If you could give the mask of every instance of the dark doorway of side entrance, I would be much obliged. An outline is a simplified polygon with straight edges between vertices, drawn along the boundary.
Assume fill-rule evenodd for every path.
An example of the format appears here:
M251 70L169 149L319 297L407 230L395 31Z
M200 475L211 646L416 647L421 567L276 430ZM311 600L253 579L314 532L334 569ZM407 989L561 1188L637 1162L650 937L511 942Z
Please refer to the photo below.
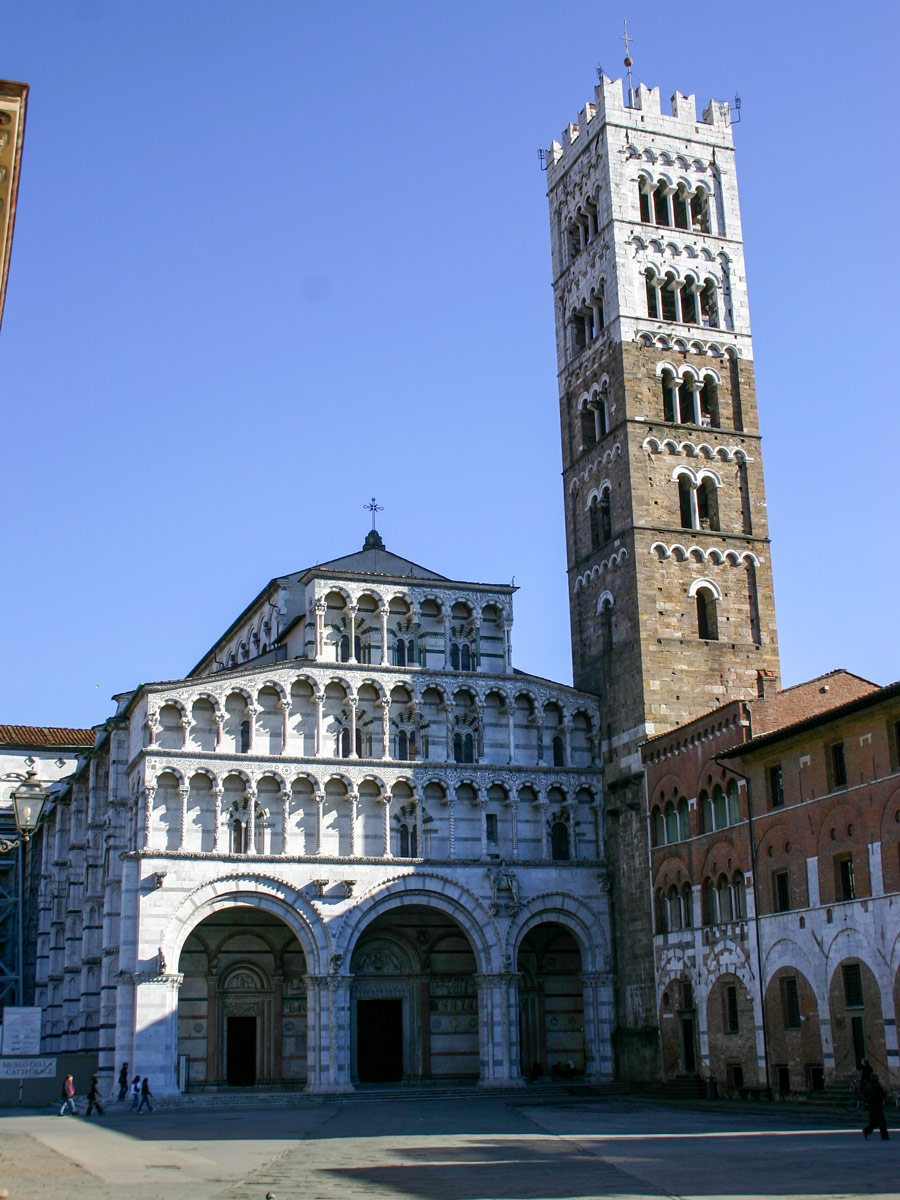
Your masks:
M358 1078L361 1083L390 1082L402 1080L403 1071L402 1034L402 999L359 999L357 1003L357 1046Z
M255 1085L256 1081L257 1039L256 1034L257 1018L253 1016L229 1016L227 1020L226 1045L227 1082L230 1086L247 1087Z

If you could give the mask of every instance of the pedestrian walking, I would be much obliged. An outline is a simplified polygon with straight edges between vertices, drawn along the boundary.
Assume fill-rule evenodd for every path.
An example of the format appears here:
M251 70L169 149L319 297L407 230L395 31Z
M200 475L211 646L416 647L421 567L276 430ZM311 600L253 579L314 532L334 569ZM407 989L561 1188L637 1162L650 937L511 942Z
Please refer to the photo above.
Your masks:
M125 1099L129 1086L128 1069L129 1065L127 1061L124 1062L118 1077L119 1090L118 1101L121 1102Z
M70 1074L66 1076L62 1086L61 1096L62 1102L58 1114L61 1118L64 1114L67 1107L72 1115L77 1115L77 1111L75 1103L75 1088L72 1074Z
M138 1113L142 1110L145 1104L150 1111L154 1111L149 1101L149 1097L153 1095L149 1085L149 1077L144 1077L140 1086L140 1102L138 1108Z
M860 1092L861 1094L873 1074L873 1069L868 1059L863 1057L860 1064L860 1073L859 1082Z
M875 1128L879 1127L882 1140L889 1140L884 1107L886 1093L877 1075L873 1072L866 1083L862 1098L868 1107L868 1124L862 1131L866 1141Z
M99 1077L94 1075L89 1089L87 1095L88 1102L86 1116L90 1117L95 1106L99 1115L103 1115L104 1109L101 1103L101 1095L99 1087Z
M141 1092L141 1078L139 1074L135 1074L132 1080L131 1087L131 1111L137 1111L140 1102Z

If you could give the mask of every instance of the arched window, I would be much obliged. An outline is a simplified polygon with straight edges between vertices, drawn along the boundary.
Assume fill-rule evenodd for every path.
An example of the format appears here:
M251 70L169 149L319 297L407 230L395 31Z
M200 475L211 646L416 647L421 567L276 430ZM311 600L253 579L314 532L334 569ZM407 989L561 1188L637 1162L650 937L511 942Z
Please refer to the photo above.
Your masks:
M659 299L662 306L661 319L668 322L675 322L678 318L676 303L676 292L679 288L679 284L672 272L665 276L663 284L659 291Z
M409 759L409 741L408 736L405 730L400 730L397 735L396 742L396 757L404 761Z
M652 812L651 819L652 841L654 846L660 846L665 844L665 830L663 814L659 808L655 807Z
M702 422L713 428L720 428L720 422L718 392L717 386L711 378L707 377L704 382L701 392L701 418L706 418Z
M356 753L358 757L363 757L363 731L357 726L355 738L356 744Z
M676 378L668 372L662 374L663 420L672 423L676 423L676 401L678 390Z
M691 223L693 230L705 233L710 233L708 196L704 190L700 189L690 198L690 207Z
M406 824L402 824L399 831L400 851L400 857L410 857L410 833L409 828Z
M735 920L743 920L746 916L746 889L744 876L742 872L738 871L733 875L732 886L733 915Z
M612 538L611 525L611 491L608 487L601 492L600 501L600 528L602 543L608 542Z
M552 739L552 745L553 765L557 767L564 767L564 745L563 738L556 734Z
M695 406L693 380L689 377L683 380L678 390L679 408L679 423L684 424L697 424Z
M713 805L715 826L716 830L724 828L728 825L726 802L725 794L721 786L716 785L713 791Z
M679 841L678 819L677 812L672 804L667 807L665 815L666 835L666 842L669 844Z
M605 437L609 430L608 391L604 383L602 392L597 400L596 405L598 432L598 437Z
M712 803L707 791L705 789L700 792L698 799L698 804L700 812L701 832L711 832L715 828Z
M460 649L458 643L452 643L450 655L451 667L454 670L460 670Z
M407 641L407 665L416 666L415 642L414 638Z
M651 211L650 194L645 190L648 185L643 176L638 181L640 221L644 223L651 223Z
M677 886L673 884L669 889L667 899L667 904L669 912L669 928L673 931L679 931L683 928L680 895Z
M669 215L669 207L666 184L659 183L653 193L653 207L655 223L660 226L671 226L671 221Z
M249 752L250 744L250 724L249 720L243 720L240 726L240 753L245 754Z
M339 643L339 653L338 658L340 662L348 662L350 658L350 640L349 635L345 634L341 636Z
M756 573L755 565L749 561L746 565L746 572L748 592L748 601L751 635L752 642L757 645L761 645L761 628Z
M600 505L598 497L595 495L591 498L589 512L589 522L591 546L591 550L595 550L602 546L600 512Z
M679 510L681 527L685 529L693 529L693 501L692 494L693 490L691 478L683 474L678 476Z
M688 883L682 887L682 900L683 928L688 929L693 927L693 898L691 885Z
M354 648L356 661L361 663L370 661L370 655L367 654L364 659L363 648L360 636L355 634L354 641ZM366 650L368 651L369 647L367 645Z
M731 888L728 879L723 873L719 878L717 885L718 919L721 922L730 922L733 918L733 913L731 892Z
M348 728L345 728L340 731L339 738L339 756L345 758L350 757L350 733Z
M680 836L682 840L687 840L690 836L690 829L689 808L686 801L682 800L679 804L678 808L680 831Z
M474 741L472 733L466 733L463 739L463 755L462 762L466 764L470 764L474 762Z
M708 588L699 588L696 594L698 637L702 640L718 640L717 610L715 594Z
M733 824L740 821L740 814L739 791L737 782L732 779L727 784L726 791L729 823Z
M230 829L231 835L231 853L238 854L242 854L247 852L247 847L245 833L245 828L241 821L236 818L231 823Z
M667 901L663 891L661 888L656 891L656 930L657 934L663 935L668 932L668 921L669 917Z
M707 477L701 480L697 490L698 517L701 529L707 529L711 531L720 531L718 499L718 490L712 478Z
M551 827L551 858L556 861L564 861L570 859L569 838L569 827L564 821L555 821Z
M454 762L459 763L463 763L463 742L462 733L456 732L453 737L453 750Z
M463 671L471 671L471 653L469 645L467 643L463 643L460 648L460 669Z
M601 623L602 649L604 653L610 653L613 647L613 606L611 600L607 599L603 603L600 611Z
M701 320L703 327L719 328L718 306L716 284L712 279L707 279L704 283L700 295Z
M674 222L674 227L679 229L688 230L687 206L688 202L683 187L679 187L672 195L672 203Z
M264 854L266 851L265 843L266 829L266 814L258 807L255 813L254 838L254 848L256 854Z
M704 924L709 925L717 924L718 918L717 896L715 887L711 878L707 878L704 882L702 888L702 908Z
M699 313L696 281L689 275L682 284L681 296L682 323L699 325Z
M407 662L406 651L406 642L401 638L396 641L394 653L394 666L406 666Z
M652 319L660 319L659 308L659 290L654 273L648 269L645 273L645 280L647 307L648 317Z
M593 447L597 442L595 412L586 402L581 411L581 427L583 448L586 449Z

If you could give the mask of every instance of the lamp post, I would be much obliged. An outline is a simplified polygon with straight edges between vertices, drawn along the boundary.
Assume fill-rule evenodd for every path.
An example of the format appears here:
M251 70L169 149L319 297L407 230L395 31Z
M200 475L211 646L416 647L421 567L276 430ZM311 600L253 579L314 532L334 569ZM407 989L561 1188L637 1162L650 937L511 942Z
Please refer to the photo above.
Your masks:
M17 968L16 1001L21 1008L24 1001L24 848L37 828L41 818L47 795L33 767L29 769L24 777L18 773L10 773L3 778L18 780L18 785L11 794L14 815L18 837L10 839L0 837L0 854L15 849L17 853Z

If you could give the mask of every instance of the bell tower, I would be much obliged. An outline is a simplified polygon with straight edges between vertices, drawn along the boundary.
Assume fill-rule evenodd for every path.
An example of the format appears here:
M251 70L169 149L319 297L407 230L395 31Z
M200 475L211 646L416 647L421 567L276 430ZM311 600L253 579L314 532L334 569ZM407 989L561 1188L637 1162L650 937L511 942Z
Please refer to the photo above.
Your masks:
M649 1065L655 1017L646 833L637 747L646 738L675 727L731 699L756 695L759 681L779 672L761 447L730 108L715 101L698 114L694 96L675 95L664 114L658 89L632 88L628 58L629 89L603 76L593 98L547 154L574 683L600 696L608 856L613 887L620 1070L636 1075Z

